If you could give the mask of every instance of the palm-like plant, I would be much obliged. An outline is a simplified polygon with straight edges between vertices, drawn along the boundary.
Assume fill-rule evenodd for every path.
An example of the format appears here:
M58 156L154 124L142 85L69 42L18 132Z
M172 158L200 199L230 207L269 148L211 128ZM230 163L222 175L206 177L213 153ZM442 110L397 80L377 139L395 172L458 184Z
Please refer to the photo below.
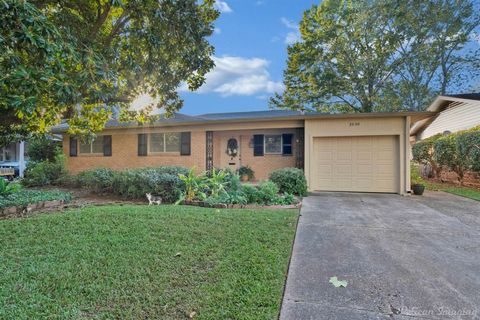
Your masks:
M204 191L206 188L205 179L205 175L196 175L193 167L189 171L187 175L179 174L180 181L181 179L185 185L185 190L181 198L176 202L179 203L184 200L187 201L192 201L196 199L205 199L206 195Z
M21 188L21 186L17 183L11 183L7 181L2 178L0 178L0 196L4 196L12 194L18 192Z
M208 185L210 190L211 196L215 197L224 192L225 192L226 182L225 184L225 179L228 173L226 170L215 170L215 169L210 172L210 175L208 179Z

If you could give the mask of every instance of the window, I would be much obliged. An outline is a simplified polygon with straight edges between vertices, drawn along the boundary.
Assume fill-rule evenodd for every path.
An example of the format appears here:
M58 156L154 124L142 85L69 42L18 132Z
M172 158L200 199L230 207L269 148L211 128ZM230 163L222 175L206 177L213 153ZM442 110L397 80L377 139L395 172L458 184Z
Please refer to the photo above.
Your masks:
M171 133L156 133L150 134L149 145L149 152L152 153L178 152L180 152L180 133L175 133L169 132Z
M0 147L0 161L5 162L17 161L16 156L16 143L10 143L10 144L3 147Z
M265 135L264 138L264 146L265 154L282 154L282 135Z
M81 142L80 140L80 153L83 154L103 154L104 150L103 149L104 141L103 136L99 136L91 142L89 143Z

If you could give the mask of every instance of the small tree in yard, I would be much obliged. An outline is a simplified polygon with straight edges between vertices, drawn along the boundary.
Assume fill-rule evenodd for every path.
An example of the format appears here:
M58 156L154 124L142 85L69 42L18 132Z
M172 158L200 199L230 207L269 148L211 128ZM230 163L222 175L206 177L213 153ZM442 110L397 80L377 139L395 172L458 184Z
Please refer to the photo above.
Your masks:
M435 135L424 140L417 142L412 148L413 160L421 164L426 165L430 165L436 178L440 177L442 169L441 165L439 165L435 159L434 151L434 147L435 143L442 135Z
M441 166L449 168L457 174L460 184L463 184L464 173L468 170L469 159L463 156L459 151L457 140L457 134L450 134L440 138L435 142L434 147L434 160Z
M31 133L46 133L50 126L60 123L62 118L67 120L70 134L85 135L101 131L112 114L120 110L120 120L148 121L148 109L161 108L168 116L179 110L184 104L177 91L181 84L186 83L191 91L198 89L205 81L205 76L214 66L213 58L214 48L208 41L214 30L213 23L219 15L214 0L197 1L193 0L77 0L73 1L43 0L0 0L0 126L0 141L8 135L27 136ZM130 108L131 102L144 93L155 99L145 110L135 111Z

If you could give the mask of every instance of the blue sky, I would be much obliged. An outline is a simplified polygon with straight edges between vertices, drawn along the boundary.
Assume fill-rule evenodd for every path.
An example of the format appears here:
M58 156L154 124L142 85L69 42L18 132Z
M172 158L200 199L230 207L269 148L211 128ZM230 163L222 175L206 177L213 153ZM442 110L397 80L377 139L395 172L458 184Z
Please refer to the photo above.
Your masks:
M193 93L182 90L181 95L185 102L184 106L180 112L188 114L197 114L215 112L247 111L268 109L268 99L275 92L283 90L282 74L286 65L287 53L287 44L294 41L299 37L298 24L302 17L304 11L320 1L306 0L226 0L217 2L217 8L221 11L221 15L216 22L216 32L210 39L216 50L214 59L217 66L207 77L207 83L198 91Z

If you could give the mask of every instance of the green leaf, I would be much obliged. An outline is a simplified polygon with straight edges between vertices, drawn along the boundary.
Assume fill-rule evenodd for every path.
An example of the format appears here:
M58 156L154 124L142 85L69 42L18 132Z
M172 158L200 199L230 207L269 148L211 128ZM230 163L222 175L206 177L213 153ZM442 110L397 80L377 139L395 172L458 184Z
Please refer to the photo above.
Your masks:
M345 280L340 280L335 276L330 278L329 283L331 283L335 288L344 287L344 288L347 287L348 282Z

